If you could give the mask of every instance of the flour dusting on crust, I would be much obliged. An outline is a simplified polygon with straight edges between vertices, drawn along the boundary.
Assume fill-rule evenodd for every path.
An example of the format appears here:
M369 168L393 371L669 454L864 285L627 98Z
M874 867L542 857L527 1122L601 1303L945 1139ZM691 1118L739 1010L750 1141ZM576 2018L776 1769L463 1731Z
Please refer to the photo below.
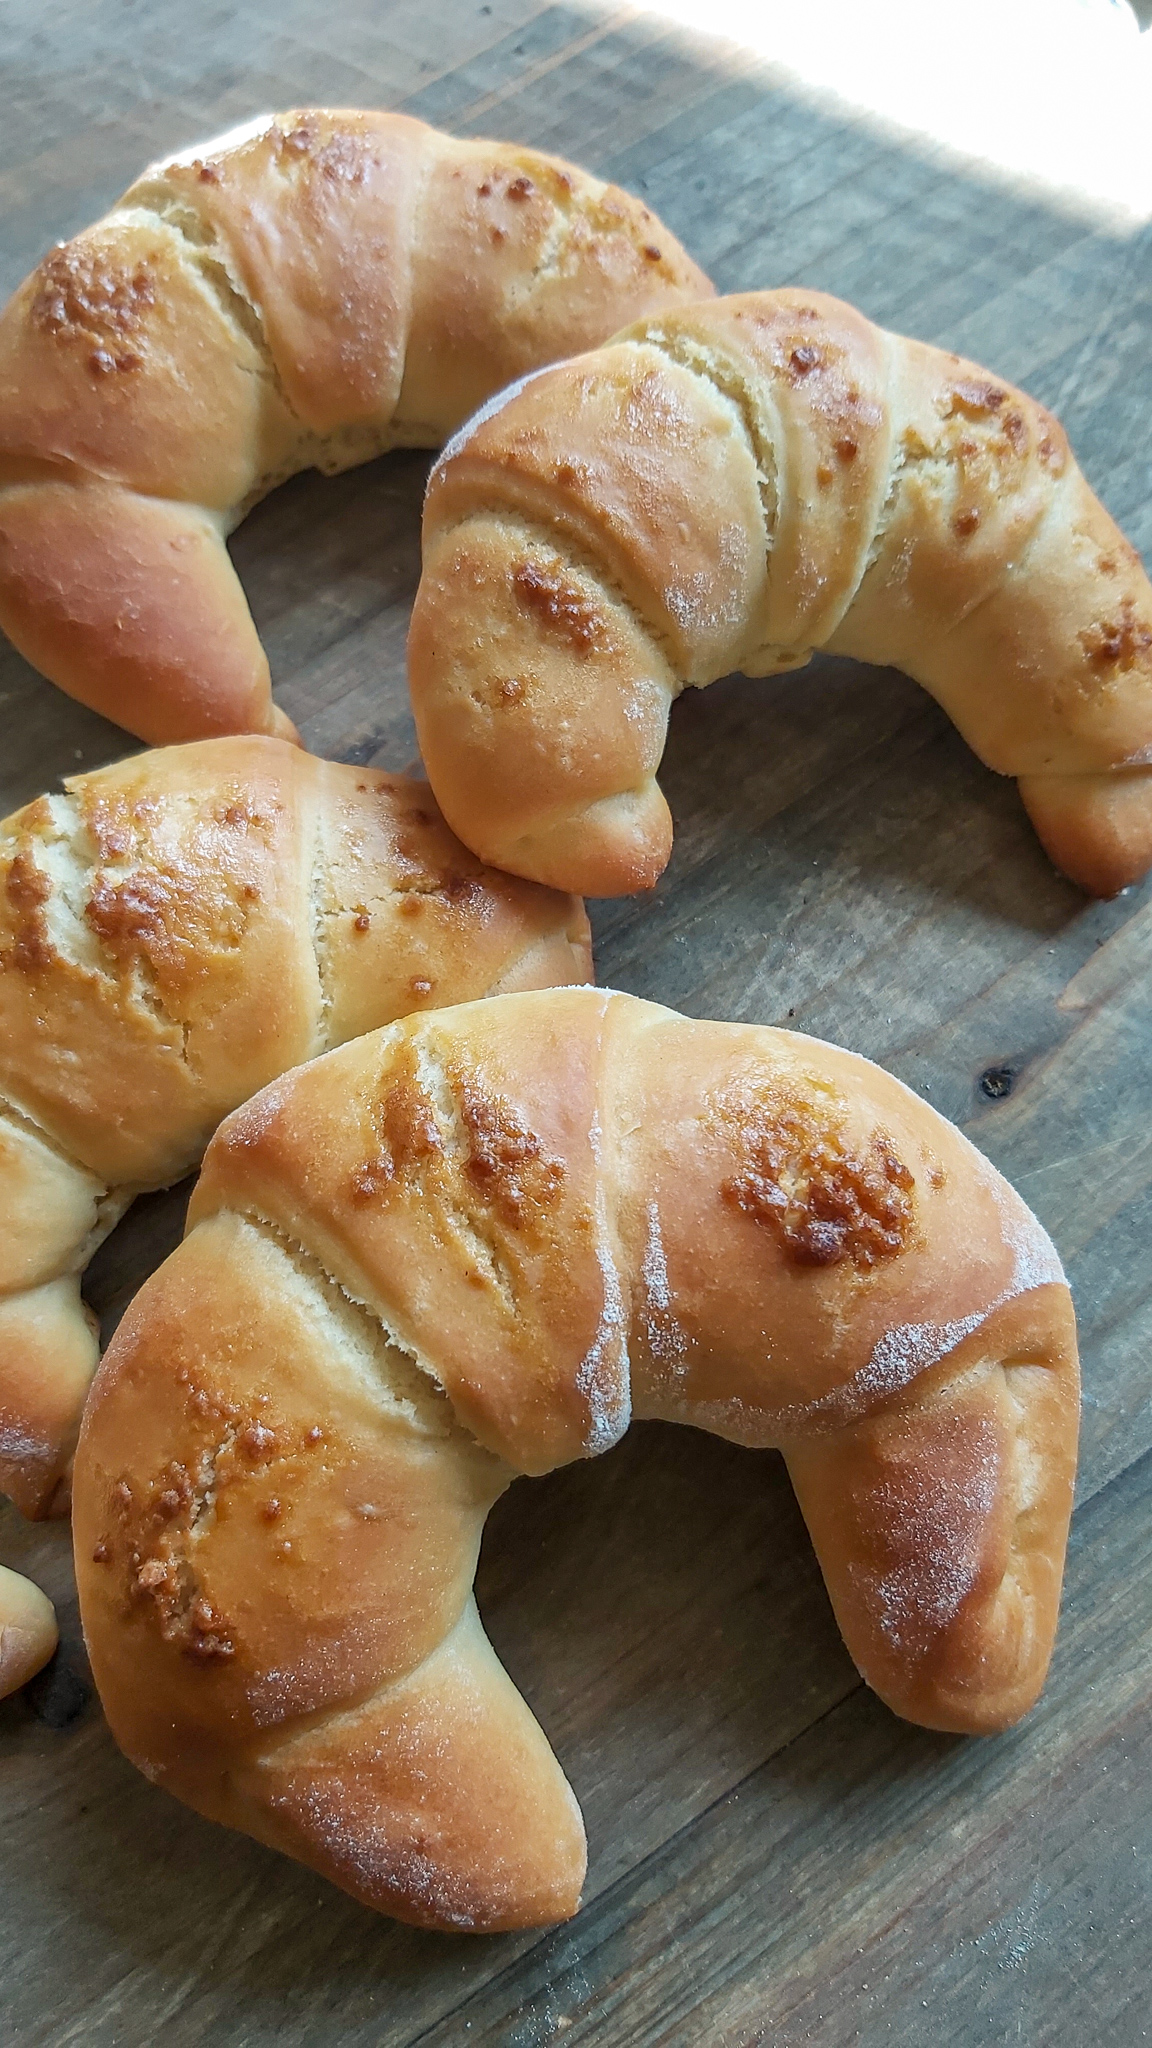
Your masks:
M918 1660L926 1654L938 1636L952 1624L976 1586L984 1562L990 1521L1000 1494L1004 1448L993 1423L986 1417L962 1425L950 1417L934 1442L930 1464L894 1459L888 1479L874 1488L868 1505L877 1528L882 1532L887 1556L883 1567L853 1562L848 1573L886 1640L901 1657Z
M643 1324L652 1360L675 1378L681 1376L686 1369L689 1340L673 1309L657 1201L653 1199L647 1206L647 1232L642 1267L642 1277L644 1289Z
M429 476L429 490L444 466L460 453L474 434L518 396L528 383L554 368L555 364L547 364L534 369L493 395L473 413L445 444Z
M596 1255L603 1283L603 1299L595 1336L576 1373L575 1385L588 1404L588 1425L584 1441L588 1455L597 1455L613 1446L626 1432L631 1416L630 1363L627 1346L628 1320L618 1270L610 1248L608 1215L601 1165L599 1113L594 1115L590 1129L590 1141L597 1177L595 1208Z

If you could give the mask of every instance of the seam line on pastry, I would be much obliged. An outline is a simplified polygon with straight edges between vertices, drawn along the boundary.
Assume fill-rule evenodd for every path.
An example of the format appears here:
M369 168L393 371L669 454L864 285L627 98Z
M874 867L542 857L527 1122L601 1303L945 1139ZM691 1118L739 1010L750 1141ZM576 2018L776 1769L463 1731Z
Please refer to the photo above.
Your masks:
M473 1442L477 1441L458 1417L450 1396L433 1369L416 1347L399 1336L369 1301L357 1295L331 1271L320 1257L267 1213L254 1207L228 1205L232 1213L272 1237L300 1274L315 1284L319 1281L339 1295L355 1311L374 1341L380 1338L410 1363L414 1374L412 1406L418 1409L433 1401L444 1403L454 1431ZM228 1214L228 1208L213 1214ZM438 1411L427 1408L429 1416Z

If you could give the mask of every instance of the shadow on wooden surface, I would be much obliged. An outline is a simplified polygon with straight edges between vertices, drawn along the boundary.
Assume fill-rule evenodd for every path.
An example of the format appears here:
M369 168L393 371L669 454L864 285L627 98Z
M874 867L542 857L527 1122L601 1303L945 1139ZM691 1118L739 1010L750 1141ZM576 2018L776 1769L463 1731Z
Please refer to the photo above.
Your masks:
M1036 1206L1068 1261L1082 1323L1086 1426L1066 1613L1050 1686L1034 1718L1002 1742L960 1743L899 1724L862 1689L841 1647L780 1461L651 1424L606 1459L515 1487L493 1514L481 1561L480 1601L497 1648L543 1720L585 1806L592 1846L589 1904L567 1929L464 1943L392 1927L265 1850L210 1827L146 1785L116 1754L84 1686L64 1531L0 1518L0 1551L64 1601L65 1655L40 1688L0 1708L3 1853L2 2002L13 2039L25 2044L459 2044L826 2048L987 2041L1134 2043L1145 2038L1152 1869L1149 1718L1152 1263L1152 892L1093 906L1051 871L1009 785L984 772L926 696L895 674L824 659L770 684L733 678L677 706L663 776L678 826L672 867L649 899L593 906L601 978L699 1014L785 1022L874 1056L968 1129ZM395 104L465 132L503 132L562 151L643 192L724 288L799 281L853 298L873 317L983 358L1061 412L1089 477L1146 555L1152 552L1152 235L1111 235L1028 194L976 178L639 19L523 0L351 0L335 15L316 0L207 9L103 0L51 12L9 0L0 160L0 290L109 203L148 157L277 104ZM426 458L405 453L333 481L301 476L256 510L232 542L284 703L320 752L404 768L415 754L402 670ZM63 699L0 648L6 809L73 770L126 752L125 736ZM93 1263L87 1290L108 1326L178 1232L187 1188L141 1202Z

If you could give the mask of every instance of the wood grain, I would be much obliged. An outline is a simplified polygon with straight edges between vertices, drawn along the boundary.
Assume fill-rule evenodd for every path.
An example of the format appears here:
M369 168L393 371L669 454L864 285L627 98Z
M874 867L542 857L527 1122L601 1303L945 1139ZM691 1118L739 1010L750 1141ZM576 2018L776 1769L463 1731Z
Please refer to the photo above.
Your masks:
M511 1489L485 1536L479 1597L496 1646L552 1736L586 1810L593 1853L585 1911L555 1934L456 1942L383 1923L258 1846L213 1829L150 1788L115 1754L87 1685L64 1532L0 1513L0 1556L33 1571L62 1604L65 1646L50 1673L0 1711L0 2006L19 2044L511 2044L716 2044L1135 2043L1145 2038L1152 1951L1152 1564L1148 1552L1152 1482L1152 890L1091 906L1050 869L1008 785L985 773L924 694L895 674L828 660L771 683L733 678L678 705L663 776L679 832L671 869L650 899L593 907L601 978L699 1014L786 1022L876 1057L965 1127L1032 1201L1066 1256L1082 1321L1085 1437L1064 1622L1050 1686L1031 1720L997 1743L959 1743L901 1725L862 1689L841 1647L780 1461L651 1424L606 1459ZM99 214L147 158L270 106L324 100L403 107L463 132L501 132L567 153L643 192L724 288L803 281L853 298L874 318L974 354L1060 410L1091 481L1146 555L1152 555L1152 233L1122 236L916 149L626 8L541 7L536 0L211 4L5 0L0 291L8 291L48 244ZM415 753L403 682L403 639L416 576L424 458L401 454L334 481L301 476L252 514L233 544L283 702L321 752L403 768ZM0 647L5 810L71 771L127 751L124 735L62 698ZM107 1325L179 1233L186 1188L140 1203L94 1262L87 1290Z

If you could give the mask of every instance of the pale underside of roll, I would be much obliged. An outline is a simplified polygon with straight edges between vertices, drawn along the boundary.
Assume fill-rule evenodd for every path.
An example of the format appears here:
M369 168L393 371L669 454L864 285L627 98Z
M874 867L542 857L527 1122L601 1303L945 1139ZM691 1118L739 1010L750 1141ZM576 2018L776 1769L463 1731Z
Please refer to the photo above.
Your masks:
M285 1069L411 1010L494 992L590 978L588 923L579 901L485 869L447 830L424 783L320 760L277 738L240 736L154 751L72 780L0 824L0 1487L29 1515L64 1511L78 1419L97 1356L97 1332L79 1288L92 1254L138 1191L171 1184L193 1170L220 1118ZM10 1575L0 1583L0 1630L19 1621Z
M511 1480L609 1450L635 1415L698 1425L746 1446L782 1448L849 1648L866 1679L897 1712L936 1728L990 1732L1022 1715L1041 1688L1055 1628L1076 1455L1078 1371L1071 1299L1053 1246L1018 1196L954 1128L886 1074L850 1054L776 1029L692 1022L628 996L572 990L514 996L406 1020L284 1077L229 1119L209 1148L182 1244L132 1303L102 1363L83 1425L74 1478L77 1575L92 1666L115 1737L143 1771L197 1808L307 1862L372 1906L426 1926L488 1930L553 1921L576 1910L586 1861L580 1812L546 1739L485 1642L471 1583L486 1511Z
M483 399L528 369L598 343L626 321L709 291L709 282L641 202L560 160L510 144L453 139L398 113L311 110L270 117L149 169L105 218L51 253L19 289L0 318L0 625L32 663L70 693L151 742L247 731L293 732L272 702L267 661L224 542L228 532L273 485L309 466L332 474L397 446L437 446Z
M551 884L607 895L652 885L670 855L671 819L655 779L674 697L734 670L762 676L802 666L816 648L898 666L930 690L986 765L1015 778L1037 831L1055 863L1090 892L1112 895L1152 865L1152 588L1137 555L1087 486L1058 423L1034 400L961 357L884 332L838 300L798 289L719 298L640 322L600 350L535 376L482 412L447 448L430 481L424 520L424 570L410 633L410 672L421 754L452 828L488 860Z

